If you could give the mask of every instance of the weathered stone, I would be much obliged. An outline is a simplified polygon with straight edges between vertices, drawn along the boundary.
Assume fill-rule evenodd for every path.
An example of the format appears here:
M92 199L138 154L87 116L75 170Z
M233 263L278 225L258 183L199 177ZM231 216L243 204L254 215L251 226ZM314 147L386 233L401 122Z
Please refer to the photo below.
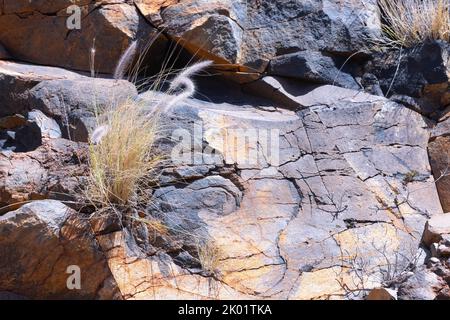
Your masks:
M404 95L415 98L421 113L438 118L440 111L450 103L450 81L449 77L450 71L450 45L443 41L431 41L420 45L415 48L407 49L400 51L390 51L376 55L374 59L366 69L378 78L382 89L385 94L394 95Z
M121 55L134 39L144 38L147 42L154 30L138 12L135 6L127 1L97 1L79 0L75 1L64 0L45 4L45 10L42 2L16 1L6 1L2 6L0 18L0 41L14 58L38 64L60 66L71 69L89 71L91 64L91 49L95 48L95 59L94 64L96 72L105 73L112 73ZM81 8L81 26L69 27L74 18L74 11L68 12L67 8L75 4ZM155 51L154 60L162 53ZM20 30L20 32L11 32L11 30Z
M438 191L443 209L446 213L450 211L450 139L449 135L450 131L450 110L446 110L437 125L433 130L431 139L428 148L430 162L436 182L436 186Z
M133 84L127 81L122 80L118 81L114 80L97 78L88 78L86 77L82 79L72 80L58 80L44 81L29 90L27 102L29 106L40 110L56 119L63 128L63 132L64 136L72 140L77 141L87 142L89 137L90 132L96 124L95 114L103 110L110 108L112 109L128 100L134 100L137 96L137 90Z
M163 253L149 257L142 256L136 249L136 245L128 233L124 232L117 232L97 237L100 244L108 259L108 264L111 271L124 298L127 299L193 299L212 299L251 298L235 290L229 286L213 279L204 277L199 274L194 274L180 267L173 263L169 256Z
M191 235L180 243L165 246L177 233L151 244L169 251L166 262L183 269L195 268L196 251L195 238L210 239L220 249L220 258L215 275L225 285L253 298L336 299L355 297L344 289L361 285L353 269L352 259L362 259L370 272L364 278L366 289L380 287L381 276L386 271L381 266L392 265L397 261L400 269L407 268L414 259L427 216L442 212L432 178L426 150L429 136L428 127L421 116L385 98L332 86L322 86L295 96L296 102L304 107L295 113L287 110L268 111L245 105L215 104L192 100L178 106L167 116L168 132L173 128L181 128L190 134L189 149L193 154L171 170L167 167L162 187L155 192L154 204L149 207L149 213L165 218L172 231L182 225L182 230ZM252 143L230 143L246 136L253 130L277 130L279 156L272 159L270 150L255 148ZM219 163L205 165L203 157L196 164L194 155L208 147L217 152ZM146 297L151 294L149 285L153 280L140 278L143 290L139 295ZM187 295L198 296L200 288L181 287ZM238 203L234 197L222 197L225 193L236 194L238 189L242 198ZM168 153L178 140L175 135L166 145ZM210 183L220 175L225 175L225 167L229 170L220 184ZM166 295L166 285L158 285L157 294ZM225 131L231 139L226 144L222 138ZM145 259L138 258L135 263L148 265ZM124 263L116 259L118 271ZM413 179L407 179L413 171L417 172ZM130 285L129 290L133 295L136 289ZM198 126L195 136L193 122ZM176 180L188 176L188 181ZM251 131L232 131L237 128ZM403 274L389 275L400 278ZM182 173L176 174L178 165Z
M444 281L434 273L424 268L421 268L414 273L414 275L409 278L405 282L401 284L398 290L398 294L399 300L434 300L437 296L442 288L446 285Z
M20 153L4 152L0 154L0 206L11 205L17 204L26 201L40 199L50 197L60 199L73 199L79 190L82 184L83 176L86 175L86 151L85 146L67 140L59 139L51 139L34 151L25 153Z
M32 109L28 109L27 98L28 91L42 81L50 80L79 79L83 77L80 74L62 69L58 68L33 65L6 61L0 61L0 99L2 102L2 107L0 111L0 116L9 116L17 114L26 115L26 112Z
M340 64L337 59L319 52L316 52L307 50L281 56L277 57L271 61L268 73L270 75L280 76L298 79L323 84L334 84L338 86L354 89L359 89L359 86L350 74L346 73L346 70L341 70L341 65L345 62L341 60Z
M165 29L170 36L176 39L181 39L181 44L191 51L222 63L230 64L230 68L236 68L236 64L243 66L236 69L264 72L270 60L276 56L303 50L312 50L344 54L351 54L361 49L367 36L380 33L379 18L375 1L369 0L358 3L345 3L333 0L319 0L306 2L290 1L265 2L192 0L179 2L165 1L149 2L142 0L136 2L141 11L153 24Z
M450 214L441 214L437 215L433 215L427 222L423 233L422 242L429 246L433 243L438 243L442 238L440 237L444 234L450 234Z
M97 293L107 278L111 275L104 256L89 229L88 221L76 217L77 213L58 201L36 201L24 205L19 209L0 216L0 250L2 254L0 265L0 289L32 298L45 299L81 298L92 299L97 297ZM81 286L79 290L70 290L67 285L68 277L75 272L69 268L72 266L78 266L81 273Z
M53 139L62 137L61 130L57 122L53 119L46 116L45 114L38 110L34 110L28 113L28 120L36 123L40 129L42 138L51 138Z

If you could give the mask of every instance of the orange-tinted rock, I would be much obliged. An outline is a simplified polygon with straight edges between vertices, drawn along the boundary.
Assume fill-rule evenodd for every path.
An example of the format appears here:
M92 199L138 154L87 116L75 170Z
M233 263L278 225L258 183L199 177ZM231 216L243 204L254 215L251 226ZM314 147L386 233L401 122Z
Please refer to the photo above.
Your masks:
M90 71L91 50L95 45L95 71L102 73L112 73L121 55L134 39L142 38L146 45L153 29L138 12L135 6L127 1L88 1L84 0L74 1L65 0L61 1L21 1L9 0L4 2L2 13L0 17L0 41L13 58L44 65L62 66L70 69ZM72 13L67 13L67 8L75 3L81 7L81 29L68 29L67 20Z
M46 200L32 202L23 206L0 217L0 251L2 255L0 262L0 290L22 295L29 298L40 299L88 299L101 298L110 299L117 296L117 290L113 287L107 288L103 285L109 281L111 275L104 256L90 230L88 220L80 218L77 212L57 201ZM80 284L79 291L66 284L78 284L68 277L75 274L74 269L79 269Z

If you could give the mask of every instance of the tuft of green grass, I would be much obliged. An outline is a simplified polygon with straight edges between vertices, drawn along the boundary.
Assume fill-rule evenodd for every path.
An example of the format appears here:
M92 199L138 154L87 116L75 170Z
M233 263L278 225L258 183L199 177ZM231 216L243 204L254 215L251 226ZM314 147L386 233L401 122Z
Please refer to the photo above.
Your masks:
M450 42L450 0L378 0L379 5L381 12L381 16L384 21L383 25L383 29L390 42L405 47L411 47L428 40L442 40Z

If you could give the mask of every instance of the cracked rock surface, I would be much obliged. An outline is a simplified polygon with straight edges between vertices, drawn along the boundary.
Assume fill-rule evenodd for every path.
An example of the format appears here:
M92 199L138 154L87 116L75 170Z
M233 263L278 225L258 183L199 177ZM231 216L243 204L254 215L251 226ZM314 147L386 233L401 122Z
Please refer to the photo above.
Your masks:
M449 180L450 116L448 105L448 44L434 42L406 52L398 68L401 81L392 86L393 96L386 97L394 67L391 62L380 68L383 57L366 51L367 36L382 31L375 0L244 1L188 0L47 1L7 0L0 2L0 58L16 59L0 62L0 298L65 299L364 299L449 299L450 295L450 184ZM96 125L93 99L101 109L131 99L145 106L148 101L140 86L124 80L111 80L118 58L135 39L143 46L157 31L161 31L144 63L149 69L162 67L161 59L175 42L182 46L179 56L190 61L193 55L216 62L207 77L196 77L197 93L161 115L162 132L155 149L165 156L158 173L141 191L146 203L123 212L106 215L91 204L79 203L89 172L89 134ZM82 9L82 30L66 30L67 7L74 3ZM68 266L79 266L82 273L81 291L67 289ZM87 77L94 37L98 78ZM426 61L428 52L434 55L432 72L425 68L416 73L417 62ZM162 227L141 222L149 217L161 223ZM420 75L412 86L408 80L414 74ZM164 99L164 93L155 93L155 97Z

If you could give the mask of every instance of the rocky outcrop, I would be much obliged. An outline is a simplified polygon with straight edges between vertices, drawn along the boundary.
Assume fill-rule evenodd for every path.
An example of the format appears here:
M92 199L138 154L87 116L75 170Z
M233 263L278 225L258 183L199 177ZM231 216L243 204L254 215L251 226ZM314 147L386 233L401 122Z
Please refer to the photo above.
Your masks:
M0 6L0 55L13 59L61 67L51 67L0 60L0 299L20 298L41 299L359 299L377 300L442 299L450 298L450 224L448 220L450 204L448 173L449 143L448 82L448 43L428 42L413 49L404 49L400 58L395 60L397 52L369 52L367 38L381 31L376 0L354 2L333 0L281 1L121 0L117 1L67 1L51 2L4 1ZM139 191L140 206L109 206L83 201L89 169L89 135L96 122L96 113L132 100L144 108L156 105L150 99L168 100L167 93L141 94L148 87L165 89L164 76L152 84L151 68L164 68L159 56L165 53L170 39L198 57L214 60L213 76L195 78L197 94L157 116L161 127L154 150L164 160ZM136 39L142 46L160 29L154 49L142 62L145 70L136 84L102 75L87 77L92 61L97 71L111 74L122 52ZM74 3L81 6L81 30L67 30L67 7ZM80 288L71 288L68 281L73 270L82 272ZM95 37L95 61L90 55Z
M220 61L242 65L246 70L263 71L272 57L294 51L313 50L340 53L354 53L363 47L364 37L380 30L375 1L364 1L359 4L344 4L338 1L330 0L307 2L290 1L286 2L210 1L199 1L193 0L177 2L163 1L152 5L143 0L136 3L143 14L156 26L167 29L168 35L186 42L186 47L192 50L200 50Z
M385 52L374 54L374 59L367 64L366 68L366 72L373 74L378 78L380 86L384 94L403 102L408 106L425 115L438 118L443 109L450 104L450 88L449 84L450 64L450 44L443 41L431 41L410 49L393 50L389 50Z
M169 292L166 297L205 296L201 279L204 274L195 263L197 252L193 243L205 237L212 238L221 255L212 280L218 290L206 296L223 298L223 291L234 290L248 297L259 298L306 299L350 297L357 291L364 291L379 285L380 274L384 274L381 265L398 263L406 268L413 259L427 217L442 212L428 163L426 148L428 141L427 125L419 115L412 115L407 109L386 99L335 87L322 87L298 98L315 106L298 112L257 110L250 106L239 107L223 104L219 107L213 104L195 101L176 109L169 119L173 126L184 128L193 134L193 126L175 122L182 118L188 124L199 120L203 131L198 148L205 148L205 143L219 154L219 161L209 165L202 164L180 163L172 170L167 169L149 212L163 212L173 233L168 238L182 242L168 250L160 241L150 241L151 248L165 248L170 256L133 260L143 268L150 268L153 260L166 259L166 270L172 270L171 263L177 266L167 279L183 279L180 286L157 283L154 276L138 276L132 268L126 269L116 266L116 278L136 279L119 285L134 297L144 298L161 297L160 292ZM220 133L233 128L243 128L278 132L280 149L279 162L274 164L266 150L258 147L253 156L259 160L253 163L243 156L252 151L240 145L223 144ZM367 269L366 288L355 288L352 283L358 278L355 270L358 259L364 259ZM196 274L189 277L179 270L187 269ZM185 287L187 279L197 284L193 287ZM189 260L178 258L185 250ZM113 261L121 266L126 264L119 259ZM413 179L409 178L412 171L418 172ZM113 237L121 239L126 236L121 233ZM323 105L314 102L319 96ZM218 180L217 174L227 177ZM323 100L325 91L329 100Z
M28 201L46 198L73 200L77 193L81 191L80 187L83 182L83 176L87 174L86 167L87 155L85 146L63 139L53 139L45 141L43 145L33 151L24 153L8 152L3 151L0 155L0 205L4 211Z
M87 220L79 219L76 212L59 202L46 200L33 202L25 205L0 217L0 249L2 258L0 264L1 273L0 278L0 286L2 290L24 295L29 298L48 299L91 299L101 297L107 299L114 298L118 291L110 290L105 285L109 281L111 274L107 266L106 258L100 249L91 231ZM69 277L73 272L70 266L75 266L80 272L80 290L75 290L69 284Z
M95 63L95 71L102 73L112 73L121 55L134 39L143 39L145 44L155 31L139 13L131 1L122 0L118 1L97 1L83 0L73 1L66 0L46 3L23 1L5 1L0 9L0 41L13 58L44 65L61 66L71 69L89 71L91 67L91 63ZM165 53L157 52L165 46L163 40L160 47L154 51L153 57L155 61ZM95 51L93 60L91 52L93 48Z

